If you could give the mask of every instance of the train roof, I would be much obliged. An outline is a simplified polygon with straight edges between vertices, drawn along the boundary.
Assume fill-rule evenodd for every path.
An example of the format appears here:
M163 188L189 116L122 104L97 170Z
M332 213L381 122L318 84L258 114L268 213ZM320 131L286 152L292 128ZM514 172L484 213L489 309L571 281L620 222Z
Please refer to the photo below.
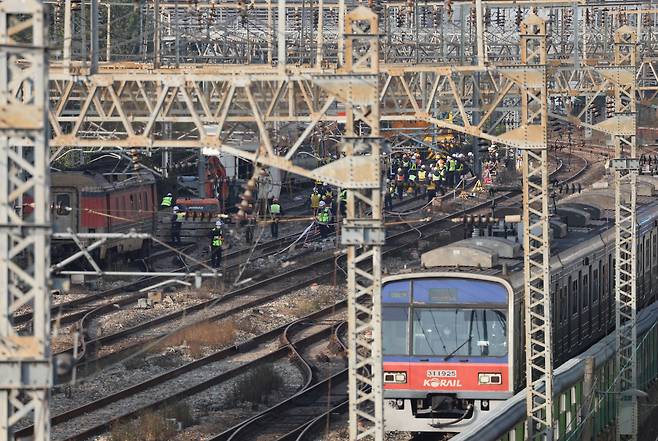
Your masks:
M558 202L551 220L551 268L564 267L593 253L602 246L614 240L614 232L615 200L611 180L607 178L578 193L568 196ZM523 270L522 232L518 224L518 235L513 238L487 237L478 237L461 240L445 246L428 251L421 256L421 264L423 270L461 272L508 276L515 279ZM637 203L640 232L648 226L653 226L658 218L658 202L654 196L658 191L658 177L650 176L641 176L638 180L642 185L638 189ZM628 184L622 185L623 197L628 198L630 194Z
M142 185L151 185L156 182L153 174L149 172L143 171L128 173L101 173L86 171L67 171L63 172L51 172L51 187L72 187L82 191L115 191Z

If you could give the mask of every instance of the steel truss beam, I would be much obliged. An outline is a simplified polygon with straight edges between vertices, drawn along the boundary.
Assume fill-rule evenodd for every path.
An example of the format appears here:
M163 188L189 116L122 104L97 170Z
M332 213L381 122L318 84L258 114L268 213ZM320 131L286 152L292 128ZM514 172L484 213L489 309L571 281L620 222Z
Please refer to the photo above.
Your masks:
M637 327L636 318L637 296L637 221L636 217L637 177L639 166L636 149L636 84L635 77L637 52L637 35L634 29L625 25L615 33L614 59L614 68L611 73L615 78L614 96L615 112L612 137L614 144L614 158L611 165L614 171L615 211L615 274L616 364L619 378L616 390L619 395L617 409L616 440L636 440L638 432L638 406L635 391L637 387L637 364L636 351ZM628 191L623 190L628 185Z
M546 69L546 21L535 15L531 15L521 22L521 61L524 76L521 91L521 126L517 129L536 142L538 147L523 149L523 208L525 305L526 403L528 440L552 440L553 403L552 324L550 289L550 258L548 169L547 138L548 115Z
M48 402L51 383L50 324L50 298L48 283L50 217L49 213L46 100L47 70L44 12L42 2L34 0L3 0L0 12L0 132L0 440L13 439L14 428L29 418L33 421L35 440L49 440L50 427ZM12 324L14 313L27 306L31 307L34 315L32 328L18 335Z

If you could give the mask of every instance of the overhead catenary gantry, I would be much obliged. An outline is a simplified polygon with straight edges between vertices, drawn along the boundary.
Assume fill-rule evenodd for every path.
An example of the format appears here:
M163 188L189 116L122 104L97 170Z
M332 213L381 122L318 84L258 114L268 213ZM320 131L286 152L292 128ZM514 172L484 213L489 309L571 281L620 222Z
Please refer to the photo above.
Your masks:
M548 277L548 231L546 127L549 115L617 136L621 145L631 145L624 130L610 128L611 120L590 122L585 118L596 97L619 88L618 116L627 115L628 93L649 102L658 92L653 58L645 56L624 68L624 76L596 66L609 60L613 32L628 18L598 9L588 23L583 12L589 5L563 1L537 2L474 2L484 10L472 10L472 2L435 3L381 3L377 18L364 7L338 16L341 4L323 0L324 14L309 20L310 9L301 2L257 2L252 9L239 10L250 3L199 4L198 8L182 10L174 3L158 2L158 33L140 35L145 58L130 59L113 50L122 46L106 37L106 61L80 63L81 53L100 55L103 47L71 37L62 52L73 57L51 67L49 119L55 158L60 150L71 147L150 148L205 148L207 153L222 152L350 189L343 237L349 251L351 380L353 437L381 434L381 348L377 299L381 230L378 152L379 123L418 121L523 149L524 161L527 336L528 406L529 430L536 437L550 437L551 413L550 299ZM320 125L344 126L341 148L348 156L319 169L305 169L293 162ZM573 97L562 109L547 109L550 96ZM656 38L640 38L641 54L653 53ZM159 35L157 60L149 58L149 38ZM299 127L282 142L278 129L285 123ZM633 67L642 86L628 89ZM80 20L81 12L72 11L68 0L66 7L71 20ZM376 301L371 306L356 300L359 293ZM654 24L642 27L642 35L654 34ZM150 5L137 12L153 15ZM198 54L192 52L189 43L197 42ZM103 37L102 29L93 23L96 35ZM245 136L255 148L245 148ZM530 6L540 8L535 16ZM179 22L188 13L190 21Z

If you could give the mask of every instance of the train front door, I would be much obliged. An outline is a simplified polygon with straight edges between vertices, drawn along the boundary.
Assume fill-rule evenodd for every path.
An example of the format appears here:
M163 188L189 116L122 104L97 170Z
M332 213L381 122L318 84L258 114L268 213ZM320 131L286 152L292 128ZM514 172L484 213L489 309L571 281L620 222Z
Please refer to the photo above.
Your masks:
M53 188L51 194L54 210L53 208L52 218L53 232L66 232L69 228L76 233L77 229L78 211L74 208L78 206L76 192L72 190Z

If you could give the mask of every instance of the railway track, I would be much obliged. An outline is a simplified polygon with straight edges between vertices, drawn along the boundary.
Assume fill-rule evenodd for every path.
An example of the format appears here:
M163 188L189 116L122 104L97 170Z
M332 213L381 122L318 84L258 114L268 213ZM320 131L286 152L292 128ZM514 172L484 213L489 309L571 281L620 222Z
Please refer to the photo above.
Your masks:
M410 245L417 241L417 236L410 241L402 239L409 238L409 235L416 236L418 231L421 230L424 239L435 237L441 231L435 231L446 225L446 223L451 217L482 208L489 205L490 201L486 201L482 203L465 209L460 212L447 215L421 226L403 231L392 235L388 237L385 254L393 254L407 248ZM323 270L309 278L297 281L294 286L305 286L314 281L320 281L331 276L334 272L333 267L334 257L332 256L318 260L311 265L302 266L293 270L298 273L303 273L319 264L323 266ZM201 321L214 321L225 318L236 311L234 310L228 310L205 318ZM250 306L242 305L241 309L252 307L263 301L264 297L256 295L255 297L261 297L248 302ZM290 291L295 289L288 284L288 287L282 286L272 298L282 295L282 291ZM67 419L61 414L53 418L53 425L59 424ZM270 287L270 295L273 279L266 279L260 287L264 289L266 285ZM154 341L154 337L149 337L137 344L137 346L142 346L146 343ZM186 369L193 370L198 366L204 364L194 365L198 360L190 364ZM189 396L203 389L199 389L200 386L196 386L194 390L187 392ZM106 402L114 402L115 397L109 396L102 399ZM149 408L157 407L164 403L160 402L149 406ZM179 394L173 397L168 397L168 400L174 400L181 397ZM98 430L105 431L111 422L107 422L103 429L96 429ZM122 415L123 419L136 415L132 413L127 415ZM142 329L147 329L154 324L150 323ZM240 289L254 289L253 285ZM290 274L287 274L282 278L289 279ZM211 383L205 383L206 387L212 387ZM582 170L572 177L574 180ZM241 351L249 348L247 347L240 347ZM86 439L79 437L69 438L72 439ZM340 409L340 402L335 407ZM179 374L167 373L167 375L177 375ZM197 321L189 326L197 325ZM302 428L300 433L305 433ZM213 354L211 357L217 356L217 354ZM142 384L142 388L147 387ZM213 302L217 302L216 298ZM313 418L308 421L310 423ZM456 226L452 225L451 228ZM27 427L26 431L29 432Z
M107 431L113 423L138 415L143 410L166 406L239 376L249 369L264 363L287 359L291 350L298 350L325 340L332 335L331 317L345 309L347 303L343 301L306 316L298 322L314 325L320 329L305 334L292 342L292 338L288 337L283 344L275 348L227 370L223 368L222 362L256 349L265 347L279 336L289 334L290 324L283 325L236 346L226 348L211 355L187 364L141 383L55 416L51 420L53 435L59 439L74 440L83 440ZM31 436L32 427L28 427L16 433L17 437ZM75 435L61 437L57 434L67 430ZM143 401L151 401L150 405L144 406Z
M296 323L292 323L284 333L284 337L294 352L293 356L300 369L304 374L305 381L299 392L249 419L213 437L208 441L254 441L295 440L300 433L310 424L329 409L344 405L348 402L348 372L346 368L340 369L324 378L316 378L312 361L289 340L288 333ZM341 339L340 329L347 324L343 322L334 331L333 338L343 351L348 350L345 344Z

